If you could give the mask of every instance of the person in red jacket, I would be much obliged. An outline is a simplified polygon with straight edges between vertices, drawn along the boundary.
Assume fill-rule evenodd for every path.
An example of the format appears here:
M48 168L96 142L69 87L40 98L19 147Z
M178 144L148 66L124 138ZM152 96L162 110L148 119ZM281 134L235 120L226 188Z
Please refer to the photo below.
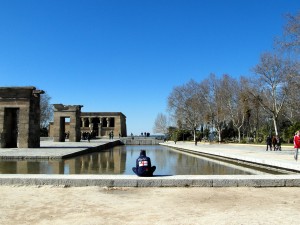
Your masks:
M297 162L298 156L298 150L300 147L300 131L297 131L294 137L294 147L295 149L294 158Z

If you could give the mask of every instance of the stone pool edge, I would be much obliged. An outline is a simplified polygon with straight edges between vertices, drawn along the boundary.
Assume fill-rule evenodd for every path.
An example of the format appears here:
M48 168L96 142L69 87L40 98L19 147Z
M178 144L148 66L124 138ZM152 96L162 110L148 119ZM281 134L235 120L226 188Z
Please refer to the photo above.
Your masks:
M165 176L143 177L138 177L134 175L52 175L36 174L32 175L28 174L2 174L0 177L0 185L27 186L32 186L49 185L53 186L76 187L94 186L105 187L300 187L300 175L223 175L179 175Z

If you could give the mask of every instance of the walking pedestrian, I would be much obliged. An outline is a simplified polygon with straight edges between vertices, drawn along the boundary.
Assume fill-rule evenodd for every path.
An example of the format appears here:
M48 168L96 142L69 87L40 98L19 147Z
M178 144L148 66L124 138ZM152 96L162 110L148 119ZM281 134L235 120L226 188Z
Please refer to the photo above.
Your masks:
M294 158L297 162L298 158L298 150L300 147L300 131L297 131L294 137L294 147L295 149Z
M277 146L277 150L281 151L281 140L280 136L276 136L277 143L276 148Z
M270 136L268 136L266 140L266 142L267 146L265 147L267 147L266 150L267 152L269 147L271 152L272 150L272 140Z
M277 140L275 136L273 136L272 139L273 150L276 151L277 149L276 148L277 144Z
M87 136L88 142L90 142L91 138L91 133L88 133Z

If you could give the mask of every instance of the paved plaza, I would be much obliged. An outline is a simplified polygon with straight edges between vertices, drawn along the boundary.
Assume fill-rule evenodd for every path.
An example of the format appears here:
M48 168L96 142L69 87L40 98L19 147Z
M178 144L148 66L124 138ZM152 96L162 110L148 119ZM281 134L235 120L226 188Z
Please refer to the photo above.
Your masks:
M299 224L300 216L300 202L299 175L295 174L287 175L207 176L176 176L144 178L139 178L135 176L111 175L113 176L91 175L32 175L4 174L0 175L0 187L1 199L0 224L41 224L45 225L60 224L82 225L87 224L141 224L161 224L172 225L217 224L232 225L239 224L272 224L289 225ZM193 143L185 142L177 142L175 147L174 142L167 142L163 144L177 148L239 159L279 164L296 169L299 163L293 159L293 149L289 147L285 148L280 152L265 152L265 146L205 144L198 143L197 147ZM93 142L65 143L42 142L40 149L1 149L0 157L64 157L93 149L106 144L111 140L91 141ZM209 186L192 186L204 180ZM157 188L158 184L165 184L164 188Z
M144 188L122 187L118 188L98 187L94 186L84 187L44 186L0 186L1 199L0 224L11 225L93 225L134 225L138 224L153 225L224 225L255 225L259 224L266 225L294 225L299 224L300 216L300 189L295 187L258 188L248 187L241 187L237 188L229 187L210 188L204 187L175 187L158 188L150 187Z
M162 143L162 145L184 150L188 150L195 153L202 153L204 154L218 156L222 158L227 158L240 161L251 162L256 164L260 164L274 167L283 168L300 172L300 161L296 161L294 158L294 148L291 146L282 146L282 151L266 151L266 145L240 144L219 144L199 143L196 145L192 142L177 142L176 145L173 141Z

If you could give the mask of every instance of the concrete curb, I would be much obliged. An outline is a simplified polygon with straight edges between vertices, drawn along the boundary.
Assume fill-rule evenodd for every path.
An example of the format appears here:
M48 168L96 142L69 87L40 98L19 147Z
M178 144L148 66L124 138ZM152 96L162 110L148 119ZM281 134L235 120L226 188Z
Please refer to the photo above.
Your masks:
M165 176L143 177L138 177L134 175L39 175L41 174L35 175L4 174L0 176L0 185L44 185L61 186L68 187L72 186L77 187L91 186L108 187L300 187L300 175L221 175L187 175Z

